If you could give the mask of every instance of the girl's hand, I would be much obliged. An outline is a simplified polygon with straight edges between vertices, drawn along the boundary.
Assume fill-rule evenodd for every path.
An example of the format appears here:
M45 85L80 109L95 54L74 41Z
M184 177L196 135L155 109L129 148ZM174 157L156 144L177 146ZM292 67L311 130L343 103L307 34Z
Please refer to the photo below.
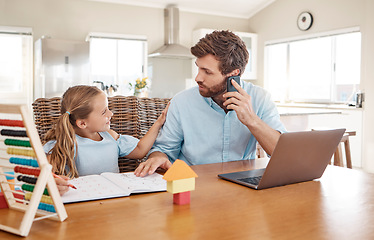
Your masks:
M160 127L165 123L168 110L170 104L170 100L167 105L160 115L156 121L159 125L160 123Z
M63 179L58 178L55 178L55 181L59 192L61 196L66 193L69 189L69 184L67 180L69 180L69 178L65 176L61 175L58 176L62 178Z

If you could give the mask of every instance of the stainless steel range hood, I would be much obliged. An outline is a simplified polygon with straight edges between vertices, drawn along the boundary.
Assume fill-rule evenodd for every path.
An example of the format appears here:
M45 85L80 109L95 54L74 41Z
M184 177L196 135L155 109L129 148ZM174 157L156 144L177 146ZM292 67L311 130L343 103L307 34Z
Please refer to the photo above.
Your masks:
M164 23L165 45L161 47L154 52L148 55L148 57L178 58L183 59L192 59L193 55L190 53L190 49L179 44L179 9L174 5L168 5L164 10Z

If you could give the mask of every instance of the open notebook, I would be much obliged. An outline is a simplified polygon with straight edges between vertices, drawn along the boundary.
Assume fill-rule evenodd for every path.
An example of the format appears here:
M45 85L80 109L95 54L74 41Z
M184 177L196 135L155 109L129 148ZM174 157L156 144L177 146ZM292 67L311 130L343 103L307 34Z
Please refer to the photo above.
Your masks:
M90 175L84 176L70 180L69 183L73 184L77 189L70 188L69 191L62 196L62 201L65 203L69 203L86 201L110 198L121 197L128 196L133 193L144 193L151 192L166 191L166 181L162 179L162 175L156 173L143 177L136 177L133 172L123 173L111 173L107 172L99 175Z

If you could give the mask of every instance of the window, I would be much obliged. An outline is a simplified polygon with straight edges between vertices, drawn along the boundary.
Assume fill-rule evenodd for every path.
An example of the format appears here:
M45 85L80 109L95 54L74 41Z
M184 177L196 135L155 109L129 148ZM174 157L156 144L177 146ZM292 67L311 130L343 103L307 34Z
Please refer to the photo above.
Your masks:
M312 38L272 44L267 44L265 48L266 55L265 72L265 86L271 93L275 101L286 102L337 103L348 103L355 100L355 94L359 89L360 79L361 45L361 36L360 32L341 33L327 36L320 36Z
M104 86L119 86L116 95L132 95L133 91L129 84L134 84L137 79L146 77L147 53L147 42L145 37L137 36L110 35L106 34L92 33L89 35L90 39L90 54L91 76L91 82L103 82Z
M31 30L27 28L5 27L0 27L0 94L0 103L30 104L32 100L33 79L32 75L33 59L33 40Z

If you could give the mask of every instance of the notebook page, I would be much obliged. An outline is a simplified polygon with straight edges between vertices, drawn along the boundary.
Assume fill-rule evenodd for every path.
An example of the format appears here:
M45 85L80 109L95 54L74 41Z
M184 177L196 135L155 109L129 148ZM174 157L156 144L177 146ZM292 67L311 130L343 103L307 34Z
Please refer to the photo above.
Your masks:
M166 191L166 181L162 178L163 176L157 173L152 174L145 177L139 177L135 176L133 172L129 172L125 173L102 173L101 175L108 179L119 186L121 188L132 193L151 192Z
M69 183L73 184L77 189L69 188L69 191L62 196L62 200L64 203L68 203L85 201L117 197L128 196L130 195L130 191L122 189L117 186L107 179L99 175L87 175L89 176L84 176L70 180L69 179Z

